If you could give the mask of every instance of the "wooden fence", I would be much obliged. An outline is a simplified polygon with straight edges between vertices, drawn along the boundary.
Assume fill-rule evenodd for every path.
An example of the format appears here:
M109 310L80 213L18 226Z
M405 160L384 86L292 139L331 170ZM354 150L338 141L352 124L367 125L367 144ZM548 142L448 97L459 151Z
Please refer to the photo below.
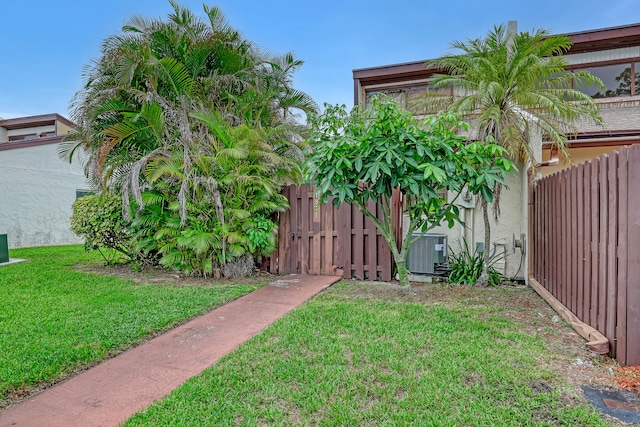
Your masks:
M314 192L314 188L306 185L293 185L284 189L283 193L289 200L290 210L280 215L279 228L279 244L278 253L272 256L271 269L281 273L340 275L347 278L390 281L392 277L392 255L386 242L377 230L371 220L351 205L343 204L338 210L330 203L319 204ZM399 192L393 196L392 205L394 228L401 232L402 210ZM368 210L379 217L381 214L379 206L372 202L368 206Z
M579 318L606 336L610 343L610 354L624 365L640 365L640 145L635 145L546 177L533 186L531 213L532 276Z

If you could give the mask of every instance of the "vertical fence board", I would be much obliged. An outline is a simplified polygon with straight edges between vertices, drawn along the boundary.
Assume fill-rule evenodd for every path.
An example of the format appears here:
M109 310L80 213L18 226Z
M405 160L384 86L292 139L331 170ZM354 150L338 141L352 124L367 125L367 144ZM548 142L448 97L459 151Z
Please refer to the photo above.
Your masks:
M540 183L535 182L530 185L531 192L533 193L531 201L531 208L534 213L534 220L530 224L530 235L536 239L532 250L528 255L532 261L532 270L529 274L533 273L536 277L542 277L543 275L541 270L540 255L542 252L542 241L541 236L543 229L541 224L540 209L542 203L538 200L542 196Z
M584 247L584 218L585 214L583 185L584 181L584 165L580 164L577 168L576 173L576 188L575 186L577 216L576 253L577 260L576 269L576 309L575 313L578 318L582 320L584 312L584 270L585 266Z
M564 246L563 250L564 254L564 260L562 268L564 275L564 282L559 286L562 286L564 295L564 305L570 309L571 305L571 261L572 256L571 249L571 241L572 237L571 232L571 224L573 221L571 206L571 173L565 173L562 187L564 191L564 198L563 202L564 208L564 212L562 220L564 224L564 240L563 238Z
M571 169L570 178L570 190L569 190L571 202L570 209L571 220L569 221L570 225L571 239L571 271L570 294L569 299L570 303L569 307L571 311L575 313L577 311L578 301L578 290L577 275L579 263L578 252L578 204L577 197L578 189L577 184L578 176L578 172L575 168Z
M587 162L585 166L584 179L584 187L583 191L584 197L584 209L585 213L584 226L584 239L583 248L585 261L584 268L584 281L583 285L584 291L583 316L581 320L590 325L591 289L591 262L591 220L593 216L593 211L591 211L591 186L592 162Z
M334 242L333 236L334 224L333 222L335 209L329 204L321 204L319 208L321 212L321 235L320 233L321 244L320 274L329 275L335 275L334 266L333 248Z
M607 228L608 222L608 186L607 179L608 157L606 155L601 158L601 164L599 178L599 189L600 205L599 210L600 214L599 229L599 239L598 252L599 256L598 295L599 305L598 303L597 329L604 335L606 334L605 315L605 311L607 292L606 284L607 276L607 240L608 232Z
M618 199L617 194L618 190L617 181L618 153L614 152L609 157L607 176L608 188L608 198L607 205L608 209L607 238L607 255L606 296L605 321L605 335L609 340L614 345L616 336L615 332L616 324L616 316L617 298L616 281L617 245L616 241L617 235L617 213ZM616 356L616 347L612 344L611 349L612 358Z
M622 365L627 364L627 288L627 259L628 255L627 250L627 239L628 191L628 149L623 146L619 153L618 172L618 223L617 244L618 262L617 267L618 275L617 279L618 297L616 315L617 319L616 326L616 352L618 360Z
M591 221L591 243L590 247L591 255L591 298L589 324L597 329L598 296L599 260L598 252L599 222L597 212L599 212L599 199L598 182L600 163L600 158L593 160L591 175L591 190L590 194L591 200L591 205L590 212L596 216Z
M352 242L352 208L350 205L342 204L339 209L338 246L338 267L343 269L343 277L348 278L352 278Z
M549 252L546 258L548 260L547 267L548 271L546 289L553 293L553 288L552 284L554 280L555 266L554 260L556 255L555 250L555 223L556 219L555 214L555 190L554 192L555 177L551 177L547 183L548 185L547 193L548 201L548 231L546 234Z
M560 174L556 174L554 179L555 183L554 188L554 234L552 238L553 246L554 248L553 267L552 288L555 295L558 295L558 299L561 299L559 288L561 281L561 270L560 266L561 246L562 241L561 236L561 213L560 208L561 204L560 179Z
M566 185L566 176L563 174L558 174L558 190L559 196L557 201L558 205L558 213L559 217L558 226L558 233L556 238L558 241L558 247L559 261L557 265L557 271L556 286L559 298L564 305L566 303L565 296L567 280L566 278L567 270L566 266L568 261L567 256L567 227L566 208L566 194L567 190Z
M289 222L290 224L292 235L290 255L288 256L289 261L288 266L291 273L299 273L300 271L299 257L301 241L301 218L299 214L301 206L301 201L298 196L299 186L294 186L290 188L291 209L292 215ZM298 216L294 214L298 212Z
M568 174L561 174L562 178L561 190L563 194L561 202L562 204L562 243L563 263L561 264L562 276L562 282L559 283L563 297L563 304L568 307L570 305L569 301L570 279L571 268L570 267L571 260L570 255L570 250L571 246L570 241L571 221L569 220L570 216L570 180Z
M301 185L299 188L299 195L301 202L301 242L299 255L300 259L300 273L308 272L310 269L311 252L312 248L310 244L310 228L312 227L311 220L313 206L309 202L309 189L307 185Z
M546 214L544 217L545 230L543 234L544 238L544 254L547 258L551 258L552 254L551 241L551 226L552 222L551 207L550 180L545 180L543 189L544 193L544 199ZM550 289L551 263L549 262L542 262L545 273L544 282L545 289ZM549 256L545 255L549 253Z
M358 279L364 279L364 255L363 251L355 250L355 248L359 248L363 246L364 236L364 216L356 207L352 207L353 216L352 231L351 230L352 238L353 264L352 268L354 277Z
M367 217L366 220L366 231L368 235L368 245L366 254L367 258L366 262L367 266L366 278L370 280L377 280L377 251L378 247L377 240L377 229L372 220ZM378 217L377 206L375 202L371 201L367 204L367 210L376 217Z
M538 263L535 254L540 253L535 249L539 242L537 234L541 227L536 228L536 224L538 221L538 213L536 209L535 199L536 197L536 187L530 183L529 188L529 215L529 227L528 231L529 239L528 239L532 249L528 251L530 262L531 270L534 274L538 273Z
M640 145L633 145L629 151L628 182L627 192L628 196L627 213L628 211L627 226L627 276L629 283L627 290L627 341L626 358L627 364L632 365L640 364L640 286L638 282L640 275Z
M321 241L321 232L320 209L318 201L312 188L308 188L308 195L310 206L310 221L311 225L309 238L311 247L310 254L310 273L314 275L319 275L321 270L321 260L322 256Z

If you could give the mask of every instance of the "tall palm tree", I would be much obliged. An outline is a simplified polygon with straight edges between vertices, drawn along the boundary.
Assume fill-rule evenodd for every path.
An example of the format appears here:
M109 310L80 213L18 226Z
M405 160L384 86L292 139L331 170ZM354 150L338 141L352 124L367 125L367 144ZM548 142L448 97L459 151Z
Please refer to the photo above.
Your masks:
M425 101L432 107L444 108L461 116L471 118L477 128L477 139L482 140L492 139L505 148L512 158L520 161L527 167L537 167L529 140L533 132L553 144L567 156L567 135L576 132L576 127L582 120L602 124L598 106L591 97L575 89L582 84L602 85L601 81L587 72L567 72L568 63L561 55L568 51L572 44L569 36L551 35L547 30L535 30L531 32L509 33L504 26L498 25L484 38L453 43L452 47L462 53L447 55L427 62L427 66L434 66L447 73L435 75L429 82L433 88L454 88L454 95L449 97L433 97ZM488 279L487 270L490 254L490 223L487 203L482 203L485 228L484 251L484 269L478 284L486 286ZM494 217L499 216L500 184L497 184L493 205Z

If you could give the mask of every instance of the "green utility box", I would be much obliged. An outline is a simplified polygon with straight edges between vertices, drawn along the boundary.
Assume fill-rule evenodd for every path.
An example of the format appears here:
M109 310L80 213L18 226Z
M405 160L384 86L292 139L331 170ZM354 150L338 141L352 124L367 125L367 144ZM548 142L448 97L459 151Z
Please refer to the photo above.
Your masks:
M8 244L7 235L8 234L0 234L0 263L10 262L9 261Z

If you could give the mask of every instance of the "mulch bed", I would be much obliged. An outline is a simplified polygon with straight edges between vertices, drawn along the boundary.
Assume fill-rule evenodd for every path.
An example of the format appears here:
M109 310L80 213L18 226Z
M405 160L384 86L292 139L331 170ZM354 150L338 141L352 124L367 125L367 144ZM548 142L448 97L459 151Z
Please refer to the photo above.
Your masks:
M626 390L632 391L639 395L640 395L640 366L627 366L625 367L619 367L614 369L615 377L615 381L619 388Z

